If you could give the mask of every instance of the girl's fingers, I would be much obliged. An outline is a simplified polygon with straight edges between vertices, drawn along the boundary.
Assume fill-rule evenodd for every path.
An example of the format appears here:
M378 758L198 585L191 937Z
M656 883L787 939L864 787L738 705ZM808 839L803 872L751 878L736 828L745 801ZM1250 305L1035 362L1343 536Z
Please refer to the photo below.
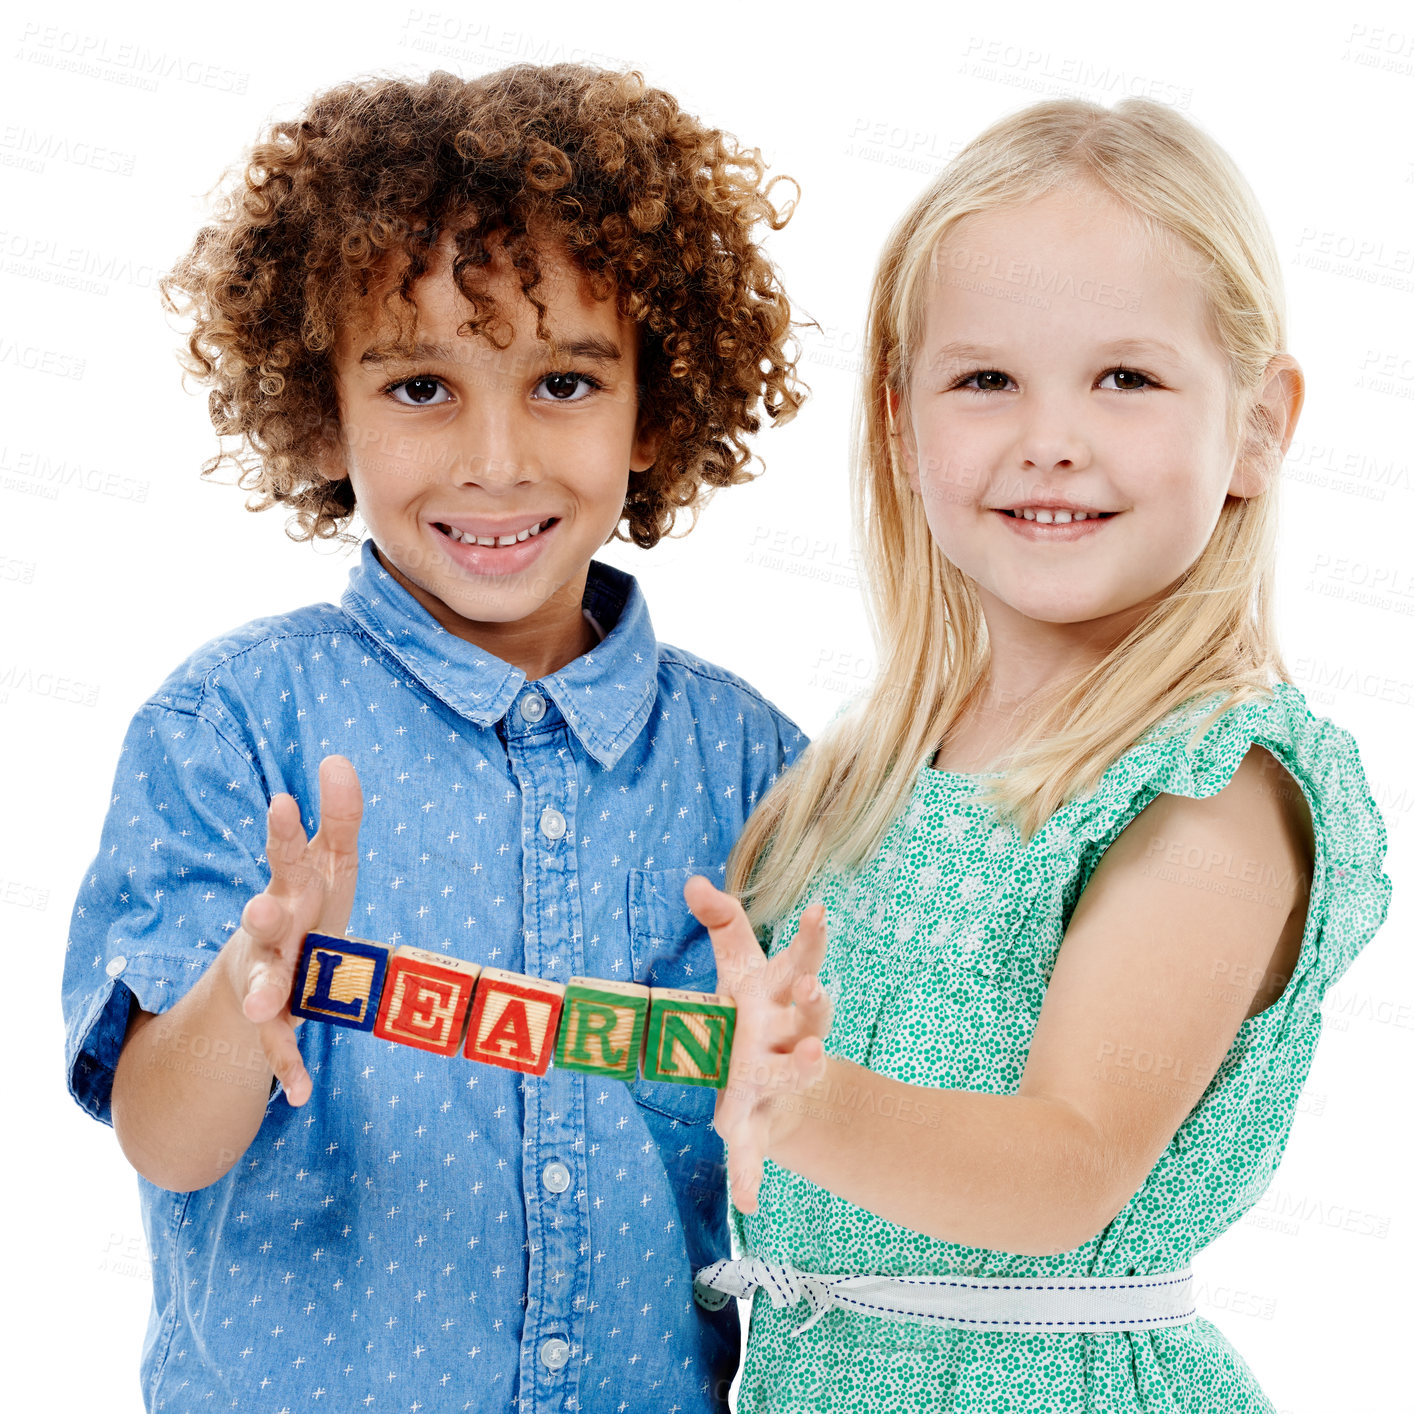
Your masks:
M798 1042L789 1059L791 1078L790 1088L792 1093L799 1094L819 1083L825 1077L825 1053L822 1039L817 1035L807 1035Z
M759 1191L763 1175L764 1151L760 1136L760 1121L744 1127L740 1137L728 1147L728 1176L733 1202L741 1213L749 1215L756 1211Z
M794 1032L795 1036L814 1035L823 1038L828 1035L832 1019L833 1001L815 973L797 978L794 987Z
M739 900L732 895L716 888L706 876L694 875L687 880L684 889L684 899L693 915L708 929L717 965L717 991L734 998L759 991L755 976L765 969L766 959Z
M818 974L825 961L828 939L824 904L814 904L803 913L797 933L788 946L772 959L772 966L779 966L789 986L800 976Z

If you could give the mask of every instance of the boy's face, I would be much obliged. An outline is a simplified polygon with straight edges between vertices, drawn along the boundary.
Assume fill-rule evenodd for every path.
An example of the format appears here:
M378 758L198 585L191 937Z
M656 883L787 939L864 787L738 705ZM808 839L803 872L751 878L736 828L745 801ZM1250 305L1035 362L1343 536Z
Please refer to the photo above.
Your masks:
M343 451L324 468L330 478L348 476L382 564L448 631L523 669L532 680L555 670L592 647L597 638L580 612L589 562L620 521L630 473L651 467L659 438L638 434L636 325L619 317L613 300L596 301L564 253L541 249L538 295L545 305L550 344L535 338L535 315L499 243L477 286L495 299L509 343L498 349L484 336L457 334L473 311L452 280L450 248L445 242L412 292L418 314L415 350L410 357L396 351L396 326L380 307L378 286L344 321L334 355Z

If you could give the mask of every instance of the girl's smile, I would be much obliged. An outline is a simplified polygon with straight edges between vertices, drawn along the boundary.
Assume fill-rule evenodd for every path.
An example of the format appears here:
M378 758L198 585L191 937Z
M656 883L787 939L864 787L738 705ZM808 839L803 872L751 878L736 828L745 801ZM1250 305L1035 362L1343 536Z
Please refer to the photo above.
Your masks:
M1028 507L1023 510L998 509L995 513L1003 518L1009 530L1023 538L1037 542L1067 543L1089 538L1119 512L1096 512L1038 509Z

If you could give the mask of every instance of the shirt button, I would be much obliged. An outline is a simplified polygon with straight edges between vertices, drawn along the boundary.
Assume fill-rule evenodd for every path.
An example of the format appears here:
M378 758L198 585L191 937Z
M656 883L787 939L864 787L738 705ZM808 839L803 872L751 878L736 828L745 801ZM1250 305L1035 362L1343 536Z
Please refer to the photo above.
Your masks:
M126 968L126 957L119 955L111 959L106 966L107 975L111 977L116 977Z
M543 1342L539 1352L540 1358L545 1366L552 1370L559 1370L567 1361L569 1357L569 1346L564 1340L558 1337L550 1337Z
M521 701L519 710L525 720L531 722L538 722L545 716L546 708L544 698L537 694L532 693L525 696Z
M559 840L566 832L566 820L562 813L552 807L548 807L543 811L540 821L540 829L545 836L552 840Z
M542 1172L542 1182L549 1191L556 1193L562 1193L570 1186L571 1176L566 1166L558 1161L552 1161L546 1164Z

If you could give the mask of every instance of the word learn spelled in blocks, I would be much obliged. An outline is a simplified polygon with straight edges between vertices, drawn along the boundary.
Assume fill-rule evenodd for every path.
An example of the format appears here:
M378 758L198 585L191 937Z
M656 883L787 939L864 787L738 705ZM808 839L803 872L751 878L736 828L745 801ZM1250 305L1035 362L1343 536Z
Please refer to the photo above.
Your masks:
M367 1031L386 1039L448 1056L453 1055L542 1076L553 1058L556 1067L632 1082L641 1073L645 1079L720 1088L726 1084L735 1025L735 1007L730 999L713 994L576 976L565 985L491 968L406 945L395 949L363 938L307 934L295 978L290 1009L294 1016Z

